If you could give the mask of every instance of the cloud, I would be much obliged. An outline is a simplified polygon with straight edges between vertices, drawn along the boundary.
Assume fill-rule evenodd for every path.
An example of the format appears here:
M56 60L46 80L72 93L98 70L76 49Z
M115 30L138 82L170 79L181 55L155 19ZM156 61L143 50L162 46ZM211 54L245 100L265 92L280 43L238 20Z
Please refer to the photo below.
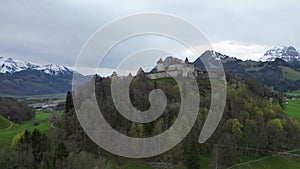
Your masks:
M261 56L262 58L263 54L271 47L268 46L256 44L246 44L241 42L231 41L222 41L214 43L213 42L213 46L215 50L216 51L226 55L228 55L231 57L235 57L244 60L250 59L253 60L258 60Z
M1 2L0 11L0 56L11 57L37 63L48 63L63 64L69 66L74 66L77 57L81 48L88 38L97 30L112 21L128 15L147 12L158 12L165 13L177 16L186 20L194 25L207 36L210 41L214 42L215 48L221 52L245 59L253 59L264 53L266 47L270 47L286 45L292 45L299 49L300 43L297 37L300 29L300 23L298 19L300 12L298 8L300 1L296 0L285 1L279 0L268 0L262 1L258 0L244 1L233 0L221 1L216 0L204 1L195 1L189 0L185 1L175 0L154 1L138 0L129 1L105 0L94 0L90 1L80 0L50 1L35 1L31 0L25 1L12 0ZM135 45L129 48L135 49ZM157 44L157 46L165 44Z

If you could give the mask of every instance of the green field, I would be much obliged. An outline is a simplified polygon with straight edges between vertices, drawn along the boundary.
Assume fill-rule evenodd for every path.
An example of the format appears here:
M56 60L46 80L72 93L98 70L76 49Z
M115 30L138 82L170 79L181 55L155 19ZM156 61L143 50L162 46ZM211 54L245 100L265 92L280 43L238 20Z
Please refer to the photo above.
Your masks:
M2 116L0 116L0 131L5 129L9 127L10 125L10 121L8 120Z
M289 157L290 158L282 157L272 157L274 158L269 158L261 161L249 164L246 164L242 166L233 168L234 169L296 169L300 168L300 160L299 158Z
M271 158L266 157L266 159L260 161L254 162L254 161L258 159L252 158L247 160L247 159L242 160L240 164L244 164L239 166L235 167L231 167L234 169L293 169L300 168L300 160L299 158L289 157L290 158L284 157L269 157ZM142 169L140 168L147 169L154 169L156 168L148 164L145 164L141 162L130 160L117 160L117 162L114 160L110 161L112 162L113 169ZM210 169L210 159L208 155L203 155L200 160L200 164L201 168L206 169ZM174 166L173 169L185 169L187 168L182 165L178 166ZM247 165L246 162L250 162Z
M300 99L296 100L289 100L287 107L285 111L286 114L293 118L298 120L299 122L300 120Z
M288 67L283 66L279 66L282 71L283 71L283 75L286 79L293 80L300 80L300 72L297 71Z
M248 72L249 71L258 71L266 67L264 66L260 67L251 67L244 69Z
M0 144L10 143L10 142L13 137L13 136L26 130L32 131L35 129L37 129L43 132L47 131L50 127L49 119L53 116L53 113L46 113L41 111L37 111L35 120L24 122L20 124L14 124L13 127L7 130L0 130ZM39 124L38 126L34 126L34 122L39 122Z
M300 90L295 90L297 91L286 92L285 94L292 96L300 96Z
M151 165L141 163L139 162L132 161L130 160L125 160L127 161L123 161L119 162L121 161L115 162L117 161L111 161L112 163L112 168L115 169L121 169L119 168L126 169L138 169L142 168L145 169L153 169L153 167L149 166Z

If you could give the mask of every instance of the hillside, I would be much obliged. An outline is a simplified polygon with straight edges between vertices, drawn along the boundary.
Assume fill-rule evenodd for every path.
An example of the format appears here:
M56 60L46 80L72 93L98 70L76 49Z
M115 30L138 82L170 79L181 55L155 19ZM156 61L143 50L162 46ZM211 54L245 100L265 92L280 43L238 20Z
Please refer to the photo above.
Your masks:
M300 86L300 71L296 70L299 68L283 60L279 59L275 59L275 61L264 62L246 61L237 60L232 62L227 62L223 64L226 71L242 79L246 79L248 78L255 79L259 81L264 85L273 89L277 91L283 92L299 90Z
M17 101L16 99L8 98L1 98L0 96L0 115L10 120L11 121L18 123L25 121L27 121L33 119L35 116L35 111L26 104L22 102Z
M208 79L197 79L198 85L201 90L201 101L199 114L195 126L189 135L180 144L169 151L157 157L152 158L144 161L157 163L163 158L165 163L170 163L175 165L181 162L186 158L198 159L201 152L209 152L209 157L207 161L211 167L218 159L218 168L226 168L245 160L244 158L253 153L252 159L270 155L270 152L278 152L293 149L299 146L300 123L295 120L291 119L285 114L277 102L273 103L254 92L250 84L244 83L237 87L228 86L226 104L223 116L218 128L207 142L201 145L192 141L197 139L198 135L207 116L211 97ZM166 109L160 117L150 123L142 124L132 122L126 119L118 113L113 103L110 88L111 79L107 78L96 78L96 96L103 115L109 124L116 130L126 135L133 137L150 137L166 131L169 127L173 125L174 121L178 115L179 104L180 100L180 93L175 81L170 78L164 78L153 80L148 79L140 73L131 83L130 96L133 105L139 110L144 111L149 108L148 95L150 91L157 88L162 90L166 95L168 102ZM71 93L68 93L66 104L65 125L67 134L69 139L82 140L76 143L79 149L95 149L98 145L92 144L85 146L84 142L88 142L92 141L79 139L85 134L78 121L73 107L73 103ZM78 91L80 98L84 98L84 95L88 93ZM225 145L215 149L216 144ZM186 151L193 155L190 156L184 153ZM189 149L189 145L193 145L194 149ZM259 152L246 149L249 147ZM197 165L196 161L192 160L193 165ZM262 165L269 166L273 166L269 163ZM218 150L218 155L217 160L215 154ZM187 164L186 168L193 168ZM229 81L234 80L229 78Z
M292 68L283 66L278 66L282 71L283 73L283 77L289 80L295 81L300 80L300 72L297 71Z
M284 60L279 58L275 58L274 61L264 61L266 62L248 60L244 61L236 58L232 58L228 56L212 51L207 51L198 58L198 59L193 62L195 66L201 69L205 69L200 59L202 57L210 58L212 59L216 58L220 58L224 68L226 72L239 78L242 80L249 79L254 79L260 82L264 86L271 88L274 90L281 92L295 91L300 89L300 61L287 62Z
M4 117L0 115L0 130L2 130L8 128L10 125L10 121L5 118Z
M2 142L3 143L10 143L12 139L15 135L23 132L26 130L33 131L34 129L38 129L43 132L49 130L50 126L50 121L54 114L52 113L48 113L40 111L39 110L36 114L35 118L28 121L25 121L19 124L14 124L13 127L8 130L2 131L0 133L0 146ZM33 123L38 123L38 125L36 125ZM1 120L0 123L1 125Z
M74 71L64 66L55 65L51 64L43 65L39 65L9 58L6 59L0 56L0 94L5 95L16 95L20 96L37 95L50 94L65 93L72 89L72 80ZM79 78L82 83L86 82L88 78L76 72L76 76Z
M201 100L200 109L194 127L183 141L169 151L154 157L136 160L115 156L97 146L86 134L80 125L74 107L72 93L68 91L65 107L65 112L60 120L60 129L52 129L45 135L33 129L44 131L49 129L49 118L53 114L39 112L34 120L15 125L12 129L0 133L0 141L10 143L11 138L15 138L26 129L28 129L26 137L32 139L19 141L11 141L20 149L10 150L14 152L15 156L0 151L0 155L5 155L9 160L4 166L8 168L14 165L14 161L20 156L24 155L24 150L35 148L39 150L38 155L30 151L25 151L27 157L35 156L40 158L28 162L18 161L18 165L22 166L26 164L32 168L39 168L48 163L53 169L62 166L70 168L89 166L110 166L115 169L136 168L172 168L176 169L191 168L210 168L215 165L219 168L227 168L234 165L262 158L268 159L258 163L262 166L275 169L273 161L284 161L288 158L291 163L282 163L287 167L295 167L300 160L281 156L279 152L287 152L300 146L300 123L284 114L277 101L273 103L257 94L251 83L243 82L235 87L228 86L226 104L223 116L217 129L212 136L203 144L198 143L199 132L202 128L203 124L207 117L210 106L211 93L209 80L205 78L197 78ZM144 111L149 108L149 92L154 89L160 89L165 93L168 103L164 111L158 119L148 123L135 123L125 118L117 111L112 99L111 86L112 78L95 77L95 81L90 82L96 84L96 97L104 117L111 126L120 133L133 137L152 137L168 130L174 123L178 115L181 100L178 86L173 78L148 79L144 73L140 73L131 82L129 95L133 106L139 110ZM90 94L85 92L79 92L79 98ZM228 83L238 79L227 76ZM35 121L40 122L38 126L32 125ZM48 154L57 154L57 155L49 158ZM260 168L255 164L249 164L255 168ZM97 161L107 161L104 163L97 163ZM267 158L273 154L275 158ZM85 91L88 88L82 87L81 89ZM33 139L37 144L31 144Z

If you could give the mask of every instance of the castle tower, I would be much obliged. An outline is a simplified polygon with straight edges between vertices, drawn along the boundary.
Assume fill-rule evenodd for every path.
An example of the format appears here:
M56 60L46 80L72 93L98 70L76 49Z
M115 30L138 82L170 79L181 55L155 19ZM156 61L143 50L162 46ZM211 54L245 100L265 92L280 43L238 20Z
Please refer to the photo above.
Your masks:
M187 57L186 56L185 63L189 63L189 61Z
M140 67L137 73L137 75L140 75L145 73L143 69L141 68Z
M117 77L118 76L116 72L117 71L114 71L111 76L112 77Z
M164 65L163 67L164 63L162 59L163 58L160 58L157 62L157 71L159 72L160 71L164 71Z
M162 58L160 58L157 62L157 64L162 64L163 62Z

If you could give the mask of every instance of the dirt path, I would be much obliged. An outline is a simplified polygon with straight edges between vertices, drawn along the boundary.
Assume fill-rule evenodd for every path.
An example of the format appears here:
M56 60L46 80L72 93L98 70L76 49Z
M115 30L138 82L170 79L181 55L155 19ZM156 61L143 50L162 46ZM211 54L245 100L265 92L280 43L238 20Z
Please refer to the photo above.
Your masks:
M11 129L14 125L14 123L10 121L8 122L10 122L10 126L9 126L4 130L7 130Z
M300 149L296 149L294 150L282 152L279 152L270 156L255 160L243 163L238 164L230 167L227 169L230 169L238 167L245 165L254 163L265 160L271 158L279 156L289 156L300 157L300 156L296 154L291 154L294 152L300 151Z
M64 130L61 128L59 128L55 126L54 127L54 123L51 123L50 126L51 128L59 130Z

